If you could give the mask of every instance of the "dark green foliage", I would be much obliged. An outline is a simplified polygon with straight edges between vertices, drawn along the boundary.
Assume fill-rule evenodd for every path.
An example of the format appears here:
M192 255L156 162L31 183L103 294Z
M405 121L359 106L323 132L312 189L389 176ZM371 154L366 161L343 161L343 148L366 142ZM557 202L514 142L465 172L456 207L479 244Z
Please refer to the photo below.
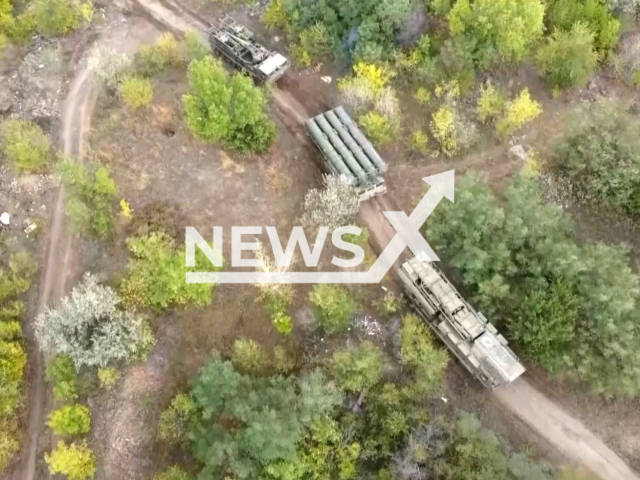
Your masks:
M611 102L601 102L585 108L580 108L576 111L570 124L567 137L559 144L554 157L554 166L559 174L568 178L578 199L611 207L625 214L632 216L640 214L640 139L637 134L640 123L635 117L624 112L621 105Z
M66 190L67 198L67 213L75 229L105 238L111 234L113 227L113 206L117 193L117 188L107 168L99 165L84 166L68 158L59 165L58 170L61 180Z
M598 55L594 46L594 34L585 23L575 23L570 31L557 30L546 40L546 44L538 51L537 61L540 71L554 88L563 88L582 85L596 68L598 61Z
M620 23L612 14L607 3L601 0L552 0L547 4L546 14L549 31L558 30L570 31L576 23L581 22L586 24L595 35L595 45L599 54L604 58L616 45L619 37Z
M358 393L374 386L379 380L381 376L383 363L383 357L378 347L374 344L367 341L363 341L357 345L336 351L331 359L330 366L332 372L338 386L349 392Z
M189 67L189 77L190 93L183 97L187 123L196 137L207 142L215 142L222 141L231 148L241 151L264 152L270 147L275 138L275 126L266 113L267 100L264 89L255 86L250 78L238 73L229 78L224 68L219 61L208 56L200 60L194 60Z
M187 271L183 250L176 247L175 243L167 234L158 232L142 237L132 237L127 240L127 244L132 256L127 267L128 275L123 281L120 288L124 301L128 305L152 308L159 311L171 308L191 305L196 306L204 306L210 304L214 284L187 284L185 280ZM215 268L200 250L196 248L196 271L211 271Z
M622 249L599 244L578 245L572 237L571 223L557 208L546 205L536 184L524 178L518 179L507 188L505 208L501 206L487 188L471 175L462 179L457 188L455 205L447 204L436 210L430 219L427 234L447 261L459 270L463 281L475 299L494 321L506 323L513 329L525 353L539 360L544 366L565 372L590 383L598 392L637 394L640 374L640 355L633 346L639 339L638 304L640 300L639 278L629 268L628 253ZM559 315L541 327L541 312ZM560 344L570 349L566 352L560 349Z
M191 394L196 406L196 413L193 417L191 434L194 455L203 465L202 478L222 479L226 474L242 479L258 478L266 466L274 463L291 461L296 457L298 445L306 429L312 425L313 419L328 416L341 399L338 391L317 371L299 380L281 377L253 378L238 373L230 363L214 358L202 370L193 384Z

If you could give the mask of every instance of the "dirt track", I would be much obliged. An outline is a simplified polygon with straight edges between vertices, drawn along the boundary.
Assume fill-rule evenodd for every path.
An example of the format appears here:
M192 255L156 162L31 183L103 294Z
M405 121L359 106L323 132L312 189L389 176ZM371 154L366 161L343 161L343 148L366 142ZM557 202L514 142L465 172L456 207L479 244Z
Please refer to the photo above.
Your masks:
M598 439L580 422L521 379L507 388L494 393L496 400L526 423L535 431L562 452L570 461L584 466L605 480L635 480L639 479L614 452ZM60 297L65 291L66 270L70 249L70 239L63 236L63 193L60 189L53 214L47 250L46 269L42 277L38 307L38 313L51 301ZM85 71L81 71L73 83L65 104L63 140L65 153L80 154L85 126L90 117L93 97ZM39 439L43 423L44 400L43 359L37 354L34 380L31 387L29 417L29 447L24 456L20 480L35 480ZM144 10L153 20L169 29L183 32L203 28L203 22L196 16L168 0L135 0L135 4ZM378 247L383 248L395 232L382 214L382 210L391 210L392 199L385 199L368 203L362 207L361 220L366 223ZM280 110L289 114L299 123L307 117L304 107L291 93L275 89L274 98Z

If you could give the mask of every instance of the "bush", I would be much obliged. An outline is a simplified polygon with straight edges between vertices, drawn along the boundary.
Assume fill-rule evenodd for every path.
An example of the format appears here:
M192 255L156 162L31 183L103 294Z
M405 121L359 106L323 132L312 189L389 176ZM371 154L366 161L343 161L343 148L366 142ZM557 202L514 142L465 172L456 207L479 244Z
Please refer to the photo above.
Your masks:
M368 341L363 341L357 345L349 347L336 351L333 355L330 362L330 368L337 385L347 391L358 393L372 388L381 378L383 362L383 357L378 347L374 344Z
M177 41L172 33L168 32L163 34L153 46L146 45L141 48L136 57L136 70L141 75L149 77L154 76L160 73L169 66L174 66L180 64L182 60L182 56Z
M189 67L189 76L190 94L182 96L187 123L196 137L206 142L222 141L231 148L242 151L265 152L275 140L275 126L266 113L267 100L263 89L255 86L250 78L237 73L229 80L226 72L219 62L208 56L203 59L193 61Z
M470 37L475 41L476 54L483 66L502 60L509 62L519 62L527 55L530 47L542 36L544 29L543 21L545 6L540 0L457 0L449 14L449 23L451 32L454 36L463 35Z
M431 94L429 90L423 87L419 87L416 91L414 95L415 100L422 106L426 106L431 102L432 98Z
M339 88L345 101L356 113L361 112L373 106L376 101L383 93L388 83L395 73L387 67L363 62L359 62L353 66L353 76L340 79L338 83Z
M153 100L153 86L150 80L140 77L130 76L123 79L119 87L119 91L120 95L127 106L133 110L149 105Z
M185 282L186 274L189 270L186 266L183 251L177 248L174 241L167 235L163 233L152 233L143 237L134 237L127 239L127 245L132 256L127 267L129 275L121 282L120 290L127 305L151 308L157 311L190 305L203 306L210 304L214 284L189 284ZM202 252L198 249L196 253L196 271L210 271L214 268Z
M2 421L0 424L0 472L4 471L10 463L14 456L20 450L20 444L16 439L18 433L16 425L12 422Z
M353 315L357 309L357 305L352 298L349 292L337 285L321 284L315 286L310 294L310 301L316 308L316 319L320 328L328 334L335 334L346 330L351 320Z
M232 362L235 368L239 371L246 374L257 375L263 374L267 369L269 365L269 359L267 354L263 347L252 339L242 338L235 340L233 347Z
M117 188L109 172L105 167L98 165L85 166L67 158L58 167L58 173L67 195L67 213L74 228L79 231L84 231L102 238L106 238L111 234L113 226L113 204L117 194Z
M80 7L69 0L35 0L30 7L30 12L34 19L38 31L47 36L57 36L66 34L71 31L78 29L81 25L82 19L82 15Z
M305 227L314 228L326 226L332 231L340 227L350 225L359 211L359 199L356 187L347 184L342 177L331 175L323 175L324 190L315 189L309 190L305 196L302 223Z
M322 61L332 54L333 46L333 40L330 36L328 31L325 25L321 23L317 23L312 26L305 29L300 32L298 39L292 50L293 56L300 65L304 67L308 67L315 63Z
M153 480L193 480L193 477L177 466L174 466L155 476Z
M15 167L21 171L30 172L41 170L48 162L50 158L50 149L51 145L49 139L39 126L34 123L15 119L6 121L2 126L2 151L7 158Z
M114 368L100 368L97 373L101 388L104 388L108 390L112 389L116 385L120 378L120 372Z
M365 133L374 144L382 146L390 143L394 140L397 133L397 125L385 115L382 115L376 112L372 111L359 117L358 121Z
M46 373L46 380L53 385L53 391L55 399L59 401L67 401L74 400L78 397L76 393L77 389L76 383L77 379L76 371L71 357L67 355L57 355L47 364Z
M186 32L182 45L183 55L186 62L189 63L194 60L201 60L209 54L209 51L203 43L200 33L194 31Z
M104 48L95 48L91 53L89 60L89 66L93 71L96 77L101 84L113 92L117 91L122 80L126 77L131 74L133 62L128 55L119 53L112 49Z
M594 35L584 23L576 23L570 31L561 31L557 30L547 39L546 43L539 51L537 57L537 63L540 71L554 88L564 88L583 85L595 69L599 58L594 46Z
M283 29L287 29L289 22L289 18L285 11L284 7L283 0L271 0L262 17L262 21L271 29L278 28Z
M441 151L447 156L450 157L456 154L459 148L457 142L454 121L454 114L452 108L445 106L439 109L434 113L430 124L431 132L434 138L438 143Z
M477 105L477 114L482 122L492 121L498 118L505 106L506 102L504 94L500 92L489 82L486 86L482 86Z
M542 109L540 105L537 101L531 99L528 89L525 87L515 99L507 102L503 116L496 122L496 129L502 136L507 136L512 134L521 128L526 124L532 121L542 113Z
M90 431L90 418L89 409L84 405L72 405L64 406L50 414L48 419L47 424L53 431L56 435L64 437L86 434Z
M196 410L196 406L191 396L184 394L178 394L172 401L170 406L162 412L158 430L158 437L162 440L169 443L178 445L185 444L189 438L189 431L191 419Z
M37 264L26 251L21 251L11 255L9 260L8 271L0 266L0 303L11 300L27 291L31 286L31 282L38 269ZM3 307L3 313L8 312L9 319L19 317L22 313L23 305L14 303Z
M558 174L568 178L572 186L573 193L579 200L606 207L611 207L619 212L633 217L640 214L640 142L636 133L640 125L635 116L625 113L622 106L614 102L602 102L578 109L571 114L567 136L557 147L553 160L554 168Z
M615 47L619 37L620 21L614 18L607 5L600 0L552 0L547 7L547 18L551 31L557 30L570 31L576 23L584 23L594 34L594 45L600 57L606 58L610 51Z
M94 477L96 466L95 456L86 443L72 443L68 445L63 442L59 442L55 450L49 454L45 454L45 460L49 466L49 471L51 475L60 474L66 475L68 480L88 480Z
M429 141L428 136L422 129L417 129L413 131L409 140L410 149L421 155L427 155L429 151Z
M46 309L44 313L38 316L35 323L36 337L42 350L48 353L68 355L72 359L76 369L86 366L106 367L107 365L139 358L142 354L146 353L153 342L148 330L141 318L120 309L120 299L112 289L99 285L94 277L87 274L79 285L74 288L70 296L65 298L57 309Z

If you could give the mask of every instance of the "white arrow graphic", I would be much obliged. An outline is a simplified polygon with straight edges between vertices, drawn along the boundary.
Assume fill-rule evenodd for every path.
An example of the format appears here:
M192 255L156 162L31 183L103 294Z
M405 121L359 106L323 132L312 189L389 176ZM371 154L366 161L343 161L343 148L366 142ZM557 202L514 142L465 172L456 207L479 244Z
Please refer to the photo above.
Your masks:
M439 261L438 257L420 233L419 230L443 198L454 201L454 170L423 178L431 187L408 217L403 211L383 212L386 217L396 230L396 234L368 272L187 272L186 277L187 283L240 283L249 284L284 283L379 283L400 256L405 248L409 247L415 255L424 261Z

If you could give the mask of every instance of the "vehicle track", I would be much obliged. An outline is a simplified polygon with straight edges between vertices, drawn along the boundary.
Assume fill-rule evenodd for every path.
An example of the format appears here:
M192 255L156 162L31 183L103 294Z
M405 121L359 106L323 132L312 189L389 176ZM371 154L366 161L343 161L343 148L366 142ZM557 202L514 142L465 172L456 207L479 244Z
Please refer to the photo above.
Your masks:
M536 432L557 448L571 461L583 465L604 480L640 480L622 460L579 421L546 397L521 378L507 387L496 391L493 398L527 424ZM209 27L209 22L185 7L168 0L133 0L134 4L143 10L157 23L168 29L184 33ZM361 220L366 223L379 249L383 248L396 233L381 212L395 209L391 198L382 198L363 204L361 211ZM52 298L52 285L59 285L61 280L53 274L58 262L53 252L55 245L53 239L60 236L61 210L61 190L54 213L49 244L47 267L42 286L39 310ZM304 105L305 99L295 97L295 93L276 88L274 90L274 99L280 111L294 118L297 123L303 124L308 115ZM30 429L31 445L22 480L34 480L35 464L35 452L37 448L37 437L42 421L42 405L33 404L31 408ZM64 136L65 150L73 145L82 145L82 127L75 136L71 132L74 122L84 123L82 115L73 116L68 110ZM78 83L75 94L71 91L67 101L67 107L82 105L79 101L84 83ZM44 367L40 358L37 370L41 373ZM37 390L42 392L45 385L39 384ZM42 404L41 394L33 398L41 398L37 403ZM87 114L85 101L84 114Z

